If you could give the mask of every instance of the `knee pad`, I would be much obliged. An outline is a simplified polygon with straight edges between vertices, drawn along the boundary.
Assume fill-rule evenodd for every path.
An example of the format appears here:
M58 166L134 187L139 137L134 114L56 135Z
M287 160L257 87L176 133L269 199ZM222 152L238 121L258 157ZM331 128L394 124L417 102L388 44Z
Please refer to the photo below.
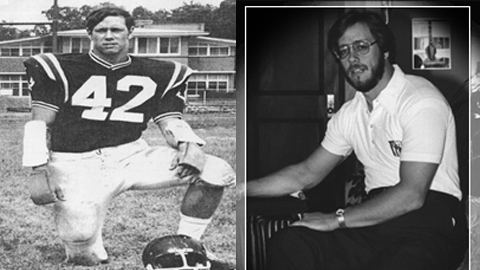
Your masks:
M203 181L209 184L216 186L234 186L236 182L236 176L235 172L231 166L224 160L215 156L207 155L207 159L203 170L200 176Z

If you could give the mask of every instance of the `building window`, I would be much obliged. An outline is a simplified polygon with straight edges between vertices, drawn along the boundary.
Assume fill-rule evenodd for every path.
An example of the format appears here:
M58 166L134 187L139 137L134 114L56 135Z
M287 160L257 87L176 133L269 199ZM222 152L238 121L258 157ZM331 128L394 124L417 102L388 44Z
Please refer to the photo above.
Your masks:
M198 95L200 90L201 91L206 90L207 80L207 75L197 74L193 74L189 79L187 85L187 91L193 92L196 95Z
M90 39L86 38L81 39L82 41L82 47L81 52L86 53L88 53L90 50L91 43Z
M34 55L42 53L41 52L41 47L35 47L31 46L33 47L22 47L22 56L30 56Z
M71 38L71 52L74 53L85 53L89 51L90 49L90 40L86 38Z
M32 54L32 48L22 48L22 56L31 56Z
M227 47L211 47L210 50L210 55L213 56L228 56L229 54L229 48Z
M139 38L137 39L138 49L138 53L140 54L144 54L146 53L146 49L147 39L145 38Z
M213 90L218 91L222 90L225 91L227 90L228 80L228 75L223 74L215 75L209 75L211 74L207 75L207 79L209 83L209 87L208 90Z
M197 95L199 91L207 90L208 91L228 91L228 78L229 78L227 74L193 74L188 81L187 86L187 90L192 92Z
M41 47L43 51L42 51L43 53L52 52L52 40L50 39L46 39Z
M128 52L130 53L134 53L135 47L135 39L130 39L129 42L129 47Z
M179 54L179 46L180 42L179 38L137 38L137 53L140 54Z
M217 89L218 85L218 82L214 81L210 81L208 85L208 88L211 89Z
M20 48L18 47L4 47L0 49L0 56L20 56Z
M157 51L157 38L138 38L138 53L141 54L155 54Z
M213 45L205 43L191 43L188 50L190 56L228 56L232 55L230 49L230 47L226 46L221 46Z
M26 76L22 75L0 75L0 90L7 90L11 91L12 95L17 97L24 96L28 96L29 94L28 85L27 81Z
M72 38L71 41L71 52L74 53L80 53L81 51L81 42L80 38Z
M52 43L47 40L43 42L41 40L30 42L25 42L20 44L14 45L10 45L10 47L4 47L0 48L0 56L6 57L17 56L30 56L42 53L43 52L51 52L51 44Z
M29 96L29 87L28 82L24 81L22 83L22 96ZM23 75L22 77L24 77Z
M157 39L155 38L148 38L147 41L147 53L155 53L157 50Z
M178 54L179 52L179 38L160 38L160 54Z
M160 53L163 54L167 54L169 51L169 39L165 38L161 38L160 41Z
M179 47L180 39L178 38L171 38L169 39L170 43L170 53L175 54L179 53L179 49L180 45Z
M207 56L208 54L208 44L200 43L194 43L190 45L188 51L190 56Z
M77 38L71 37L73 38L61 39L59 41L59 48L61 48L62 52L65 53L85 53L89 51L90 49L90 39L86 38ZM45 47L43 52L51 52L51 47Z

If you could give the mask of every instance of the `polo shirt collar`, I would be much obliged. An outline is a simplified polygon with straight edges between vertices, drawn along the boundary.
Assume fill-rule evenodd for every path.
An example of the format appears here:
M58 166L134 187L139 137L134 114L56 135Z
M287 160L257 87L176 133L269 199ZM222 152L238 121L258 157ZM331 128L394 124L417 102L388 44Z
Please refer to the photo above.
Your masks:
M393 65L394 71L392 77L385 88L379 94L376 99L380 105L384 107L388 111L391 113L395 112L395 106L399 98L399 97L403 90L406 82L405 75L398 65Z
M113 64L103 59L98 56L92 51L90 51L89 54L90 58L97 63L108 69L116 70L117 69L127 66L131 64L131 59L130 55L127 55L127 59L126 61L115 64Z

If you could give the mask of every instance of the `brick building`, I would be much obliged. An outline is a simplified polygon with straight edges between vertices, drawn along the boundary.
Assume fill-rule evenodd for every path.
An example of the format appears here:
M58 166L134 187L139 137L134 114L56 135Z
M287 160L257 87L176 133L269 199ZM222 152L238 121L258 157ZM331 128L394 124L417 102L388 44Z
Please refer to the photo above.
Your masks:
M176 61L187 65L196 71L190 78L188 82L188 91L189 95L199 96L203 91L214 91L220 93L231 93L235 91L235 53L236 44L235 40L208 37L209 33L204 31L204 24L167 24L163 25L148 25L138 26L133 33L129 51L134 56ZM13 107L29 107L29 92L23 62L27 57L40 53L53 52L51 36L35 37L4 41L0 41L0 111ZM57 53L68 53L89 52L91 44L85 29L58 31Z

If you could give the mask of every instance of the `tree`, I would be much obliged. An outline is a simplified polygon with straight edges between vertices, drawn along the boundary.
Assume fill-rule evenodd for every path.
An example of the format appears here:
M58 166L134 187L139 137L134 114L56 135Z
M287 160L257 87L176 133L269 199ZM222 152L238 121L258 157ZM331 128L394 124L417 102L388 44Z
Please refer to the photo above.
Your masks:
M211 36L232 39L236 39L236 0L226 0L221 2L219 8L215 9L213 13L212 19L209 26Z
M137 6L132 12L132 16L134 19L153 20L154 18L154 13L150 11L142 6Z
M210 32L212 37L235 39L236 35L236 0L223 0L218 8L211 5L203 5L192 1L183 3L183 6L177 8L170 11L163 9L153 12L142 6L136 7L132 12L132 16L136 19L142 19L153 20L153 24L172 23L204 23L206 32ZM95 8L99 6L108 6L113 4L109 2L104 2L94 7L86 5L79 8L63 7L58 7L58 30L81 29L85 28L85 23L87 15ZM45 13L49 21L53 19L54 12L53 7L41 13ZM36 33L42 31L34 31Z
M33 30L33 34L36 36L41 36L46 35L48 34L50 30L44 25L35 25Z
M31 35L31 31L27 30L24 30L22 31L14 27L10 27L0 26L0 41L10 40L28 37L32 36ZM6 21L1 21L4 22Z
M171 19L171 14L172 13L167 10L163 9L153 12L147 9L142 6L137 6L132 12L132 17L136 19L148 20L152 20L154 24L170 23Z
M189 3L184 3L184 5L176 9L172 10L172 14L171 18L174 23L203 23L208 24L210 22L214 8L213 6L209 5L204 6L199 4L192 1Z
M170 11L163 9L164 10L159 10L155 12L154 13L154 23L158 24L167 23L171 22L172 13Z
M88 14L95 8L105 6L114 6L114 4L109 2L103 2L98 5L92 7L88 5L84 5L79 8L69 7L58 7L58 30L82 29L85 28L86 19ZM54 10L52 6L51 8L45 11L41 12L46 15L49 20L53 20Z
M17 29L10 27L6 27L0 26L0 40L8 40L15 39L17 34Z
M85 5L80 8L64 7L58 7L58 13L57 17L58 21L58 30L80 29L85 28L85 20L86 16L91 9L91 7ZM49 20L53 20L55 11L53 7L45 11L41 12L46 15Z
M93 9L95 7L87 6L89 5L84 5L79 9L81 18L85 22L88 15Z
M222 2L218 8L208 5L204 6L195 2L186 3L182 6L172 11L171 21L177 23L205 23L205 30L213 37L225 38L232 39L236 39L236 0L226 0Z

